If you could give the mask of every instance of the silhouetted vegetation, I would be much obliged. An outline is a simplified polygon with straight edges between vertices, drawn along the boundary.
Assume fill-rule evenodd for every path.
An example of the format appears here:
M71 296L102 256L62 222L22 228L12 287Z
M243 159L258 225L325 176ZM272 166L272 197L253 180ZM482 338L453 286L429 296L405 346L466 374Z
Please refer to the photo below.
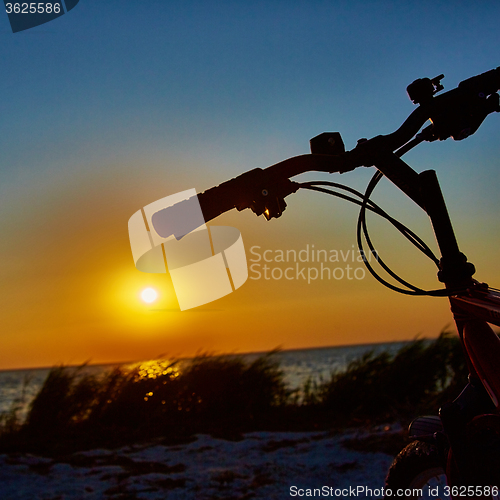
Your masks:
M354 418L359 420L373 419L378 420L410 417L418 413L434 412L445 402L455 398L467 383L468 373L460 342L456 335L444 332L433 342L422 340L416 340L400 349L394 357L385 352L376 355L370 352L350 363L345 371L333 374L331 380L319 389L319 396L315 396L325 410L334 411L343 421Z
M178 362L157 361L143 364L131 369L117 368L101 376L85 375L83 371L59 367L53 368L31 405L25 422L16 421L15 412L4 416L0 436L0 451L27 451L48 454L62 454L78 449L115 446L155 438L171 443L189 439L194 433L208 433L230 439L238 439L242 432L257 430L316 430L338 426L406 419L421 413L435 413L442 403L455 397L467 382L467 374L458 337L443 332L435 341L416 340L399 350L396 355L369 353L351 362L345 371L333 373L330 380L322 384L306 383L304 387L292 390L285 386L283 375L273 353L259 357L254 362L246 362L239 356L199 356L180 368Z

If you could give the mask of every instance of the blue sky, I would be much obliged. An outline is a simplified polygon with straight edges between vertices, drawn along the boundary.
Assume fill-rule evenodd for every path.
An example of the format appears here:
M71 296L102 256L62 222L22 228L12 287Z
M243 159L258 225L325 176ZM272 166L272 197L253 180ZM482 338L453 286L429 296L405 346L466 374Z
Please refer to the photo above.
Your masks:
M0 288L2 302L9 313L4 335L16 365L76 361L80 354L102 361L116 341L111 332L124 328L88 298L103 291L118 248L123 248L123 266L127 266L126 220L139 208L159 198L194 186L199 192L254 167L265 167L288 157L308 152L308 139L328 129L342 132L347 149L354 147L358 138L388 133L396 129L413 109L404 88L416 78L445 73L444 88L453 89L460 81L498 66L500 6L499 2L291 1L230 2L106 1L81 0L71 12L45 25L12 35L6 14L0 17L2 79L0 83L0 227L4 236L0 244L4 281ZM498 116L489 117L476 135L465 141L424 144L407 158L418 171L431 167L437 169L464 245L473 250L475 264L490 276L500 278L493 261L498 245ZM303 247L307 243L349 249L354 242L355 210L307 192L291 200L283 218L268 225L249 214L231 214L222 220L239 228L247 245ZM305 314L317 318L318 331L341 315L379 314L382 298L410 316L419 307L389 295L367 279L354 290L345 287L287 288L283 283L265 283L277 318L287 314L301 295L317 296L317 304L298 304ZM174 349L185 352L200 348L251 349L306 346L308 341L298 330L289 342L288 329L275 320L272 329L282 332L266 344L264 337L241 344L234 340L219 341L217 331L238 323L241 303L226 299L225 311L204 322L205 341L191 336L192 323L176 318ZM323 333L309 340L312 345L410 338L418 333L437 334L448 315L445 304L432 320L399 328L388 320L367 336L366 325L354 325L348 335ZM380 198L432 239L425 218L417 218L415 210L390 187L381 187ZM98 332L109 337L106 349L93 341L74 347L56 333L61 315L68 319L63 328ZM242 290L241 301L251 317L258 310L272 323L273 313L259 310L263 284L252 283ZM327 298L352 293L358 308L330 317ZM398 255L399 247L390 236L381 242L410 275L422 276L422 268L411 269L412 257ZM343 182L362 189L371 174L365 170L340 177ZM57 346L43 356L22 354L29 344ZM79 267L94 271L93 289L80 286ZM159 334L140 355L155 354L162 339ZM141 326L159 332L171 319L156 318L153 326ZM136 345L132 339L117 358L131 357ZM85 307L88 314L71 319L72 311ZM66 295L64 306L53 309L62 293ZM141 335L139 320L129 338ZM46 281L45 294L33 294ZM350 322L339 321L338 332ZM426 280L433 287L434 274Z

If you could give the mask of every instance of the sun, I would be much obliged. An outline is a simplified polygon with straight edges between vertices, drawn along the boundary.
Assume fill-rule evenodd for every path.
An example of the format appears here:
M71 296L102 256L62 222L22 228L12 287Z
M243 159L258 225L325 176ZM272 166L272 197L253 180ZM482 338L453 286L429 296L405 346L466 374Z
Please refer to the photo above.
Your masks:
M141 293L141 299L146 303L153 303L158 297L158 292L154 289L150 287L149 288L145 288Z

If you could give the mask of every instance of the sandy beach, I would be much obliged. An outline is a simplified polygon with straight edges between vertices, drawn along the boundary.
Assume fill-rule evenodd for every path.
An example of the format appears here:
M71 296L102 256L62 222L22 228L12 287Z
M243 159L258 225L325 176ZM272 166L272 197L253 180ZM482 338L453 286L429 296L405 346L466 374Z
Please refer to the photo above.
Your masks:
M391 454L378 451L361 451L364 443L375 438L379 441L389 440L401 430L396 427L383 426L372 430L350 430L335 434L330 432L301 433L281 432L257 432L245 434L241 440L231 441L198 434L190 443L170 446L156 442L128 446L115 450L99 449L77 453L56 459L23 454L0 455L0 498L7 500L23 500L132 499L157 500L260 499L264 500L300 497L343 497L380 498L386 472L393 459Z

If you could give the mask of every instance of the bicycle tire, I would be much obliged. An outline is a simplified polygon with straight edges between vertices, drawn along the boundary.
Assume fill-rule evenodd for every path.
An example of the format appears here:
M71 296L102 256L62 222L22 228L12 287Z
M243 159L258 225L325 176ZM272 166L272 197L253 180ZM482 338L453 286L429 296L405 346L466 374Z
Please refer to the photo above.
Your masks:
M444 488L447 484L446 476L443 464L443 460L436 446L428 443L418 441L414 441L404 448L397 456L394 460L388 472L385 483L386 493L385 498L390 498L394 497L419 499L432 498L435 500L440 499L449 499L450 497L444 494ZM430 487L434 491L437 486L439 489L439 495L430 494Z

